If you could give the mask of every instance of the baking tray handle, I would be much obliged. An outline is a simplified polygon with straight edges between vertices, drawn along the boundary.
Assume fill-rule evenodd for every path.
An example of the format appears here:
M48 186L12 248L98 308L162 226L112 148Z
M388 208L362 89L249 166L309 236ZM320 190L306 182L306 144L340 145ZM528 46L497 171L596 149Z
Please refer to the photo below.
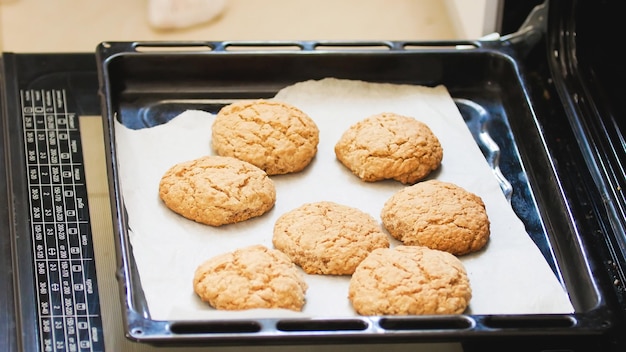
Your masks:
M260 52L272 52L315 51L319 52L334 51L370 51L375 50L388 51L421 50L464 49L478 48L484 45L486 41L476 40L445 40L441 41L181 41L144 41L122 42L101 42L98 49L105 56L113 56L119 53L137 52L135 53L194 52L206 53L211 52L235 52L239 51Z

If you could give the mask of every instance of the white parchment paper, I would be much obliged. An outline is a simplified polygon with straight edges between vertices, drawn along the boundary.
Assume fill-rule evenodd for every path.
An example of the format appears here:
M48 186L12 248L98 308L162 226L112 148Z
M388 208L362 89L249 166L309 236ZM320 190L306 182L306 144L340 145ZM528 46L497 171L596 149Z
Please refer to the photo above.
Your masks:
M192 281L195 268L205 260L215 255L253 244L262 244L271 248L273 224L280 215L307 202L329 200L361 209L380 221L380 211L385 201L394 193L405 186L395 181L368 183L361 181L335 159L334 144L349 126L366 117L380 112L393 112L413 117L427 124L440 139L444 152L441 168L429 177L457 184L480 196L485 203L491 223L491 236L488 245L481 252L461 257L469 276L473 294L467 314L572 313L573 309L567 294L504 197L495 178L446 88L386 84L328 78L323 80L301 82L281 90L274 99L295 105L314 119L320 130L320 141L316 157L305 170L297 174L273 176L277 191L276 205L270 212L258 218L216 228L187 220L167 209L158 197L158 184L163 173L174 164L209 154L215 154L210 145L212 114L195 110L186 111L165 124L141 130L131 130L118 123L115 132L122 191L130 226L129 234L141 282L152 318L158 320L172 320L252 317L257 318L294 316L325 317L347 317L356 315L347 298L349 277L305 275L309 288L303 313L281 310L217 311L199 300L193 292ZM394 240L392 246L400 244Z

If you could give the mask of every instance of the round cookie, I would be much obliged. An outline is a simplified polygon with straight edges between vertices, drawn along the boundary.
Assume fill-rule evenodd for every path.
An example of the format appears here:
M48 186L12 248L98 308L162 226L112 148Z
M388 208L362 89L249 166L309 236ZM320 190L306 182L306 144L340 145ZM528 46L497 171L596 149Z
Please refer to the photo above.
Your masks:
M280 250L289 256L294 263L298 265L308 274L350 275L359 264L373 249L389 247L389 239L374 218L358 209L336 203L324 201L325 202L307 203L280 216L277 220L274 227L273 243L275 248Z
M259 99L252 101L241 101L223 107L218 113L212 126L212 146L218 155L230 156L247 161L266 171L268 175L286 174L301 171L311 162L317 151L317 146L319 142L319 130L316 124L307 114L295 107L285 103L276 101Z
M198 266L195 272L193 282L194 291L203 301L207 302L214 308L224 310L239 310L259 308L282 308L297 311L301 311L305 303L305 296L307 285L301 272L289 259L285 254L277 250L267 248L261 245L254 245L213 257Z
M443 314L462 314L468 306L472 294L468 276L462 262L452 254L419 246L399 246L392 249L376 249L364 260L359 265L350 279L348 298L359 315L420 315Z
M160 181L159 188L159 195L167 207L186 218L205 224L215 226L239 222L264 214L274 206L276 198L276 190L273 182L264 171L249 163L231 157L213 156L206 156L197 159L180 163L175 165L165 172Z
M405 184L412 184L424 178L440 166L443 156L443 149L438 139L427 125L413 118L392 113L381 113L367 118L358 122L347 129L335 145L335 152L337 159L362 180L372 182L387 179L393 179Z
M429 180L405 188L397 192L388 199L382 208L381 217L384 226L392 236L407 245L420 245L435 249L446 251L456 255L461 255L477 251L484 247L490 235L490 224L484 203L480 197L454 184L435 180Z

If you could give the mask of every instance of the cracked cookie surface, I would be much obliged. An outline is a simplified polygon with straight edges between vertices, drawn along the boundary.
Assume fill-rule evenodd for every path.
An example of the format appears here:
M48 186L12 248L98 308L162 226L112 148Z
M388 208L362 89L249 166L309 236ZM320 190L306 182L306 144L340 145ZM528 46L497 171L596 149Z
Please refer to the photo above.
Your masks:
M397 192L386 201L381 211L381 216L384 226L392 236L407 245L420 245L449 252L455 255L461 255L477 251L484 247L488 241L490 234L490 224L484 203L480 197L452 183L435 180L428 180L405 188Z
M417 315L440 314L462 314L469 304L472 294L469 280L465 269L461 261L450 253L419 246L399 246L392 249L378 249L373 251L356 269L350 280L349 287L349 299L357 313L363 315Z
M167 207L186 218L208 225L217 226L239 222L264 214L274 206L276 199L276 190L273 182L264 171L249 163L231 157L213 156L206 156L194 160L178 163L165 172L160 181L159 188L159 195Z
M388 179L393 179L405 184L413 184L425 177L440 166L443 156L443 149L438 139L426 124L413 118L393 113L381 113L364 119L349 127L335 144L335 153L338 160L362 180L372 182Z
M268 175L286 174L301 171L310 163L316 154L319 141L319 130L316 124L306 113L291 105L277 101L260 99L256 100L235 102L222 108L218 113L212 126L212 146L218 155L235 157L249 162L266 171Z
M308 274L351 275L357 266L373 249L389 247L389 239L382 229L372 216L358 209L333 202L323 201L324 202L307 203L282 215L277 220L274 227L273 243L275 248L281 250L287 255Z
M239 310L259 308L282 308L297 311L301 311L305 303L307 285L302 274L284 253L274 249L269 249L261 245L253 245L213 257L198 266L194 274L193 285L194 291L203 301L207 302L214 308L224 310Z

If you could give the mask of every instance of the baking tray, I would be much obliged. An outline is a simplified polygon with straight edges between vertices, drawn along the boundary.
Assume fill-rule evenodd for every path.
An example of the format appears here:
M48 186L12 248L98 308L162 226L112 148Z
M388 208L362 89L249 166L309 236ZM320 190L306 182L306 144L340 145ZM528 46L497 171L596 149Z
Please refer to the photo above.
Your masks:
M470 341L474 339L539 336L562 336L574 341L580 337L599 336L609 328L608 319L575 223L572 217L537 118L542 111L532 105L523 68L517 57L526 51L535 34L489 41L439 42L320 42L104 42L96 49L108 155L108 162L119 270L118 274L127 338L154 344L231 344L246 345L258 343L361 343L365 341L403 342L452 341ZM217 112L224 103L211 102L271 97L282 88L298 82L326 77L402 84L445 85L497 177L501 176L502 189L556 276L565 287L575 310L572 314L478 315L427 316L284 319L279 318L205 321L161 321L152 319L144 299L127 232L128 228L116 162L114 121L133 129L146 128L164 123L188 109L196 109Z

